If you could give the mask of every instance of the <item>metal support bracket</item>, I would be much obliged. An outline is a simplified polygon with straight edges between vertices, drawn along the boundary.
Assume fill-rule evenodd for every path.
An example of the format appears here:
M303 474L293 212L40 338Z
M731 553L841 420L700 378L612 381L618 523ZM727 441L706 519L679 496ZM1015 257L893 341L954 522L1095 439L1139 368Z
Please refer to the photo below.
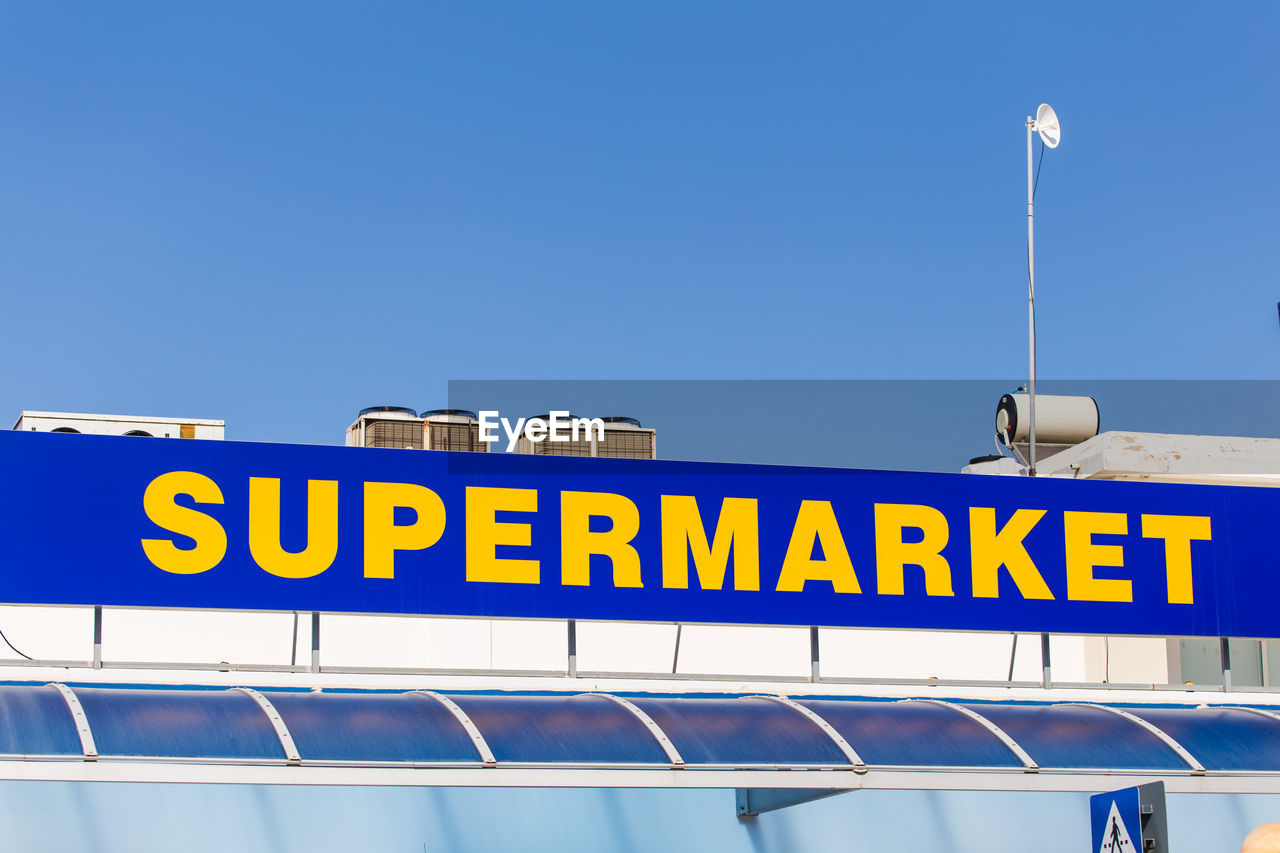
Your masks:
M266 696L254 689L239 687L230 690L243 693L250 697L265 713L275 732L286 757L287 764L296 766L302 763L300 754L286 724L278 711Z
M578 676L577 655L577 641L576 620L567 620L567 676L574 679Z
M736 810L739 817L755 817L761 813L780 809L848 792L851 789L748 789L738 788L736 792Z
M320 659L320 612L312 612L311 617L311 648L310 671L316 673L321 672Z
M821 682L821 663L819 635L819 630L818 626L810 626L810 681L816 683Z
M1229 693L1233 691L1233 683L1232 666L1230 646L1230 640L1226 637L1220 637L1220 654L1221 672L1223 683L1223 693Z
M99 756L87 717L78 698L71 688L61 683L52 683L51 686L57 689L63 697L73 718L82 747L83 756L85 761L96 761Z
M1050 689L1053 683L1052 674L1051 653L1050 636L1047 632L1040 635L1041 643L1042 688L1046 689Z
M432 698L444 706L462 726L472 741L485 767L497 767L497 760L480 730L466 713L457 704L447 697L434 691L411 691L410 695L420 695Z
M93 611L93 648L92 669L102 669L102 647L103 625L103 610L101 606L94 606Z

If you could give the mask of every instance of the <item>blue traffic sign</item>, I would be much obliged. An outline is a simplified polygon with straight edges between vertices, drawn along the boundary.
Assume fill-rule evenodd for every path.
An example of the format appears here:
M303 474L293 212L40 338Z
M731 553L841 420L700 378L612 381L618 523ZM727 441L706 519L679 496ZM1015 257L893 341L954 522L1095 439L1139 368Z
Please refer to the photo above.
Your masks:
M1091 796L1090 803L1092 838L1091 853L1168 853L1163 781Z

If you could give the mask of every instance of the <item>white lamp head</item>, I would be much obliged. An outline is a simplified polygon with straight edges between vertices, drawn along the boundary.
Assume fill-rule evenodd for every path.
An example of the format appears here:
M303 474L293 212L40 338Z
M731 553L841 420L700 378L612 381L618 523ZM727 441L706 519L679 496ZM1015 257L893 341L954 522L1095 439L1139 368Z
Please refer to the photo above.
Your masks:
M1061 140L1061 128L1058 117L1052 107L1042 103L1037 110L1034 127L1045 146L1051 149L1057 148Z

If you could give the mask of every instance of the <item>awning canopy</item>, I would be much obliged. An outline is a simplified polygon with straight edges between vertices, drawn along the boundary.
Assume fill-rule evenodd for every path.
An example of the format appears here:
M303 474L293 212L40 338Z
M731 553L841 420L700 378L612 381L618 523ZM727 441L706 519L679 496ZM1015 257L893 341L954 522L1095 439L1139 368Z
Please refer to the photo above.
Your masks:
M0 687L0 778L273 783L609 787L713 787L847 790L857 788L1100 790L1159 777L1172 791L1280 791L1280 711L1257 707L1114 706L1091 703L953 702L935 699L807 698L770 695L736 696L410 692L103 687L17 684Z

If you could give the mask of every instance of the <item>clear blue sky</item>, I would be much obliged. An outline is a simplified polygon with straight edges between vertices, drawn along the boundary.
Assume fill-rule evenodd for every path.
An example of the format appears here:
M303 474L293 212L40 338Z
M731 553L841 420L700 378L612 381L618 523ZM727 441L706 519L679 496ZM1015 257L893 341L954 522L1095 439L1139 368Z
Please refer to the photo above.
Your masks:
M1021 375L1025 361L1025 115L1047 100L1062 116L1064 144L1046 156L1038 193L1037 244L1042 376L1069 378L1280 378L1276 204L1280 183L1276 4L1161 4L547 3L6 3L0 10L0 279L3 283L1 416L26 408L226 417L229 438L336 442L358 407L383 402L427 408L444 403L450 378L984 378Z

